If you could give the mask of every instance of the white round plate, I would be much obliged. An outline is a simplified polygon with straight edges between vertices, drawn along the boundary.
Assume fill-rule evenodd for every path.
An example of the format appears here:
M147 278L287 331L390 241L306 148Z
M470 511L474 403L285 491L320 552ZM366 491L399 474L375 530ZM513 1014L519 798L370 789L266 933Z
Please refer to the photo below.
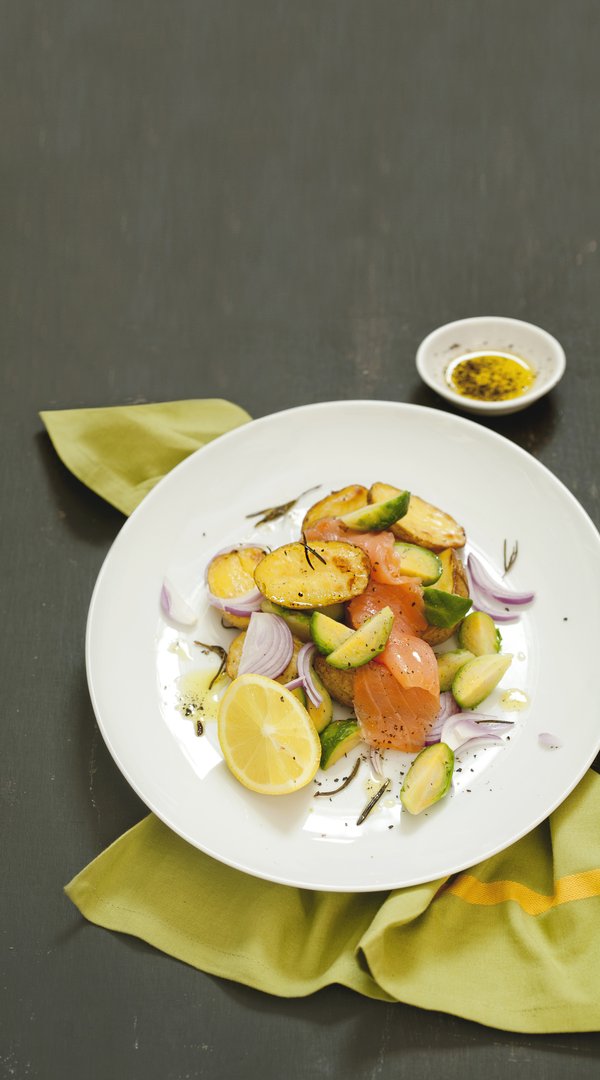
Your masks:
M510 845L550 814L577 784L600 747L600 731L594 707L600 614L593 586L600 572L600 537L580 504L546 468L510 442L466 419L407 404L360 401L324 403L293 409L257 420L216 440L176 467L144 500L117 536L98 577L89 612L86 648L89 688L101 732L121 771L146 804L173 830L207 854L252 875L310 889L346 891L386 890L439 878L470 866ZM411 758L388 752L384 768L393 785L361 827L355 822L371 793L369 764L364 760L354 781L335 797L314 798L317 784L285 797L258 796L236 783L223 762L214 723L207 723L202 738L177 708L177 679L191 668L206 666L207 658L192 640L225 644L233 638L208 604L202 575L211 556L226 545L259 537L270 547L297 537L304 510L324 494L350 483L372 484L375 480L405 487L451 513L467 530L469 548L483 557L489 571L501 577L504 540L520 549L508 580L514 588L535 589L536 601L518 623L503 628L503 650L515 655L510 669L484 709L517 723L502 746L459 754L451 793L431 810L413 819L399 808L399 776ZM166 622L158 601L165 574L198 612L198 624L189 630ZM258 527L247 514L288 501L316 484L320 490L304 495L292 512L272 523ZM359 750L317 779L328 789L340 786ZM523 712L503 712L503 695L512 688L526 694L529 705ZM562 745L549 750L538 742L540 732L551 732Z

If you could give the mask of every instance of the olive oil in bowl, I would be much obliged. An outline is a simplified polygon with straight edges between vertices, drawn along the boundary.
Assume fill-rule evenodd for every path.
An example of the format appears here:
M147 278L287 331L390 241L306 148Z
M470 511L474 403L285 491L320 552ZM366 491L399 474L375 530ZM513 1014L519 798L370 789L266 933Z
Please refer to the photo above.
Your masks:
M446 368L446 381L452 390L464 397L483 402L500 402L520 397L533 385L537 374L527 362L512 354L495 352L472 352L455 357Z

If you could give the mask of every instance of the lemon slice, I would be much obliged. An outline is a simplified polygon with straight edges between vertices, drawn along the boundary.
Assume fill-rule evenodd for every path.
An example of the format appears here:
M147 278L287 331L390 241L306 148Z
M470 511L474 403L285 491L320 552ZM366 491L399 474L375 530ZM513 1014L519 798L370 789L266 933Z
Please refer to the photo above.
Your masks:
M319 737L306 709L292 693L279 683L260 675L244 674L233 681L225 693L219 707L218 722L219 741L227 765L235 777L250 790L263 794L276 795L291 793L307 785L314 778L319 766L321 749Z

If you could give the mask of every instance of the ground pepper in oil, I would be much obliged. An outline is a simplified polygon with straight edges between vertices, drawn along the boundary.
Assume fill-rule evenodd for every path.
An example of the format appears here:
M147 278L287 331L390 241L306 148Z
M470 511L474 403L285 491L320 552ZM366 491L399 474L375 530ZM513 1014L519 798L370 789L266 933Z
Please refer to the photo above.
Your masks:
M462 396L477 400L491 402L508 400L522 395L532 384L535 378L535 372L524 360L511 354L487 353L467 353L452 360L446 371L446 379L453 390Z

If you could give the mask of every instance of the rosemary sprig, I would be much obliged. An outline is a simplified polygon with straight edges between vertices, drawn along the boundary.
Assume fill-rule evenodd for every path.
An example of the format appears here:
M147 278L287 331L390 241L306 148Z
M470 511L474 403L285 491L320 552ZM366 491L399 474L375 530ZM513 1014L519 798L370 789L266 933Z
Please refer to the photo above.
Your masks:
M339 787L335 789L326 791L317 791L313 797L331 796L336 795L350 784L357 774L362 760L358 757L351 772Z
M208 685L208 690L211 690L214 684L222 673L225 667L227 659L227 651L221 645L208 645L199 641L195 640L194 644L209 652L214 652L221 657L220 665L216 673L212 678Z
M390 779L386 778L384 782L362 811L357 820L356 823L358 825L362 824L390 785Z
M510 556L508 555L507 548L507 541L505 538L503 545L503 561L505 574L509 572L516 560L518 553L518 541L515 542Z
M501 720L494 718L492 719L473 720L477 724L486 724L490 723L497 724L505 724L513 727L514 721Z
M266 508L260 510L246 515L246 518L260 517L261 519L256 523L259 525L275 520L289 512L302 497L312 491L313 491L322 485L317 485L302 492L299 496L287 502L274 507Z
M315 570L310 558L310 553L318 559L326 566L326 559L321 554L308 544L304 531L302 533L302 543L304 548L306 560L311 570Z

